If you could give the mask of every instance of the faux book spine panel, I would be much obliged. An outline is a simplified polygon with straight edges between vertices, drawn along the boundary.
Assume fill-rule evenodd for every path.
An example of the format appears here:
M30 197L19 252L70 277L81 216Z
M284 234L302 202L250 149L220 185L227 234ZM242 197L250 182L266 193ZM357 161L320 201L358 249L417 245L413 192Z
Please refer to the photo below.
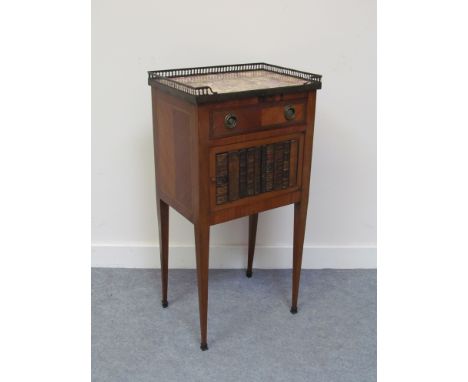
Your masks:
M216 159L216 204L222 204L228 201L228 155L227 153L217 154Z
M242 198L276 190L284 189L295 185L297 176L297 166L298 144L297 140L289 140L281 142L222 153L216 154L216 204L222 204Z

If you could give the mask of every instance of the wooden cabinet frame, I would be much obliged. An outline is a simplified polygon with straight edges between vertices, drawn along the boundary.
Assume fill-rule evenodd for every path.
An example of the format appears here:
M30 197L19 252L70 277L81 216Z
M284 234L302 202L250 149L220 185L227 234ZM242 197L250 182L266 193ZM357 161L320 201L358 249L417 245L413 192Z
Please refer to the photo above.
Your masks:
M220 102L197 104L177 96L175 91L168 92L165 86L154 83L152 88L153 128L159 229L163 307L167 307L168 269L169 205L194 224L200 317L201 349L207 350L208 269L209 259L209 226L249 215L248 277L252 276L252 272L258 213L267 210L290 204L294 205L293 261L291 312L296 314L309 191L316 97L316 89L263 98L259 96ZM230 150L281 141L293 138L299 142L298 154L297 181L295 186L251 196L221 205L215 205L215 154ZM274 123L276 116L268 116L269 126L251 126L239 133L213 134L213 114L223 110L250 110L242 115L251 116L277 104L281 106L298 100L304 103L305 110L299 122Z

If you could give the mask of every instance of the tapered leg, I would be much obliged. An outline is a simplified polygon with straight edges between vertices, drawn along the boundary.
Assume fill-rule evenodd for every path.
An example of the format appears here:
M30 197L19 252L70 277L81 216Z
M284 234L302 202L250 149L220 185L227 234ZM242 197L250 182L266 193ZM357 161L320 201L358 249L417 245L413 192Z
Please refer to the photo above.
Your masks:
M196 223L194 228L195 232L196 256L199 303L200 324L201 338L201 344L200 346L201 350L208 350L207 339L207 324L208 302L208 280L209 258L209 232L210 226L207 224Z
M169 224L169 208L167 204L162 200L158 198L157 203L159 230L160 256L162 291L162 305L165 309L168 305L167 297L168 277L168 246Z
M303 201L294 205L294 227L293 250L293 260L292 283L292 296L291 313L297 313L297 304L299 287L302 259L303 248L305 232L305 228L307 213L307 202Z
M253 261L255 249L256 237L258 217L258 214L254 214L249 216L249 232L248 255L248 265L246 273L247 278L248 277L252 277L252 271Z

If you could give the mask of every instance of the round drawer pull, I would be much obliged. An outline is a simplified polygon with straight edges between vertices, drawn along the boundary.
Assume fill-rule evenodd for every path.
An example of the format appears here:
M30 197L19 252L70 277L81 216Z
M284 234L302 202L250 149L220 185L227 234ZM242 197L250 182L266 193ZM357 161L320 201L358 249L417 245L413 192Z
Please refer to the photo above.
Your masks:
M230 129L234 128L237 124L237 118L234 114L228 113L225 117L224 121L224 125L228 128Z
M290 105L286 105L284 109L284 115L287 121L288 120L293 120L296 116L296 111L294 107L295 106Z

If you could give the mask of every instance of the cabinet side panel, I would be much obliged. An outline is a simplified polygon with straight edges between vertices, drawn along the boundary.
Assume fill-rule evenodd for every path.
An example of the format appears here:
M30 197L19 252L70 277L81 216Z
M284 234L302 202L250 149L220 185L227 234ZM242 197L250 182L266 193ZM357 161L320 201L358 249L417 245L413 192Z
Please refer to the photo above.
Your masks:
M192 221L193 217L193 202L192 149L194 136L196 129L196 108L185 102L157 90L153 89L152 93L154 113L153 117L154 133L156 180L156 184L161 198L188 219Z
M191 210L192 204L192 188L193 186L191 176L191 159L192 155L191 148L191 137L190 114L174 108L173 111L173 126L174 130L173 137L173 146L175 150L175 172L176 176L175 183L175 198L183 205Z

